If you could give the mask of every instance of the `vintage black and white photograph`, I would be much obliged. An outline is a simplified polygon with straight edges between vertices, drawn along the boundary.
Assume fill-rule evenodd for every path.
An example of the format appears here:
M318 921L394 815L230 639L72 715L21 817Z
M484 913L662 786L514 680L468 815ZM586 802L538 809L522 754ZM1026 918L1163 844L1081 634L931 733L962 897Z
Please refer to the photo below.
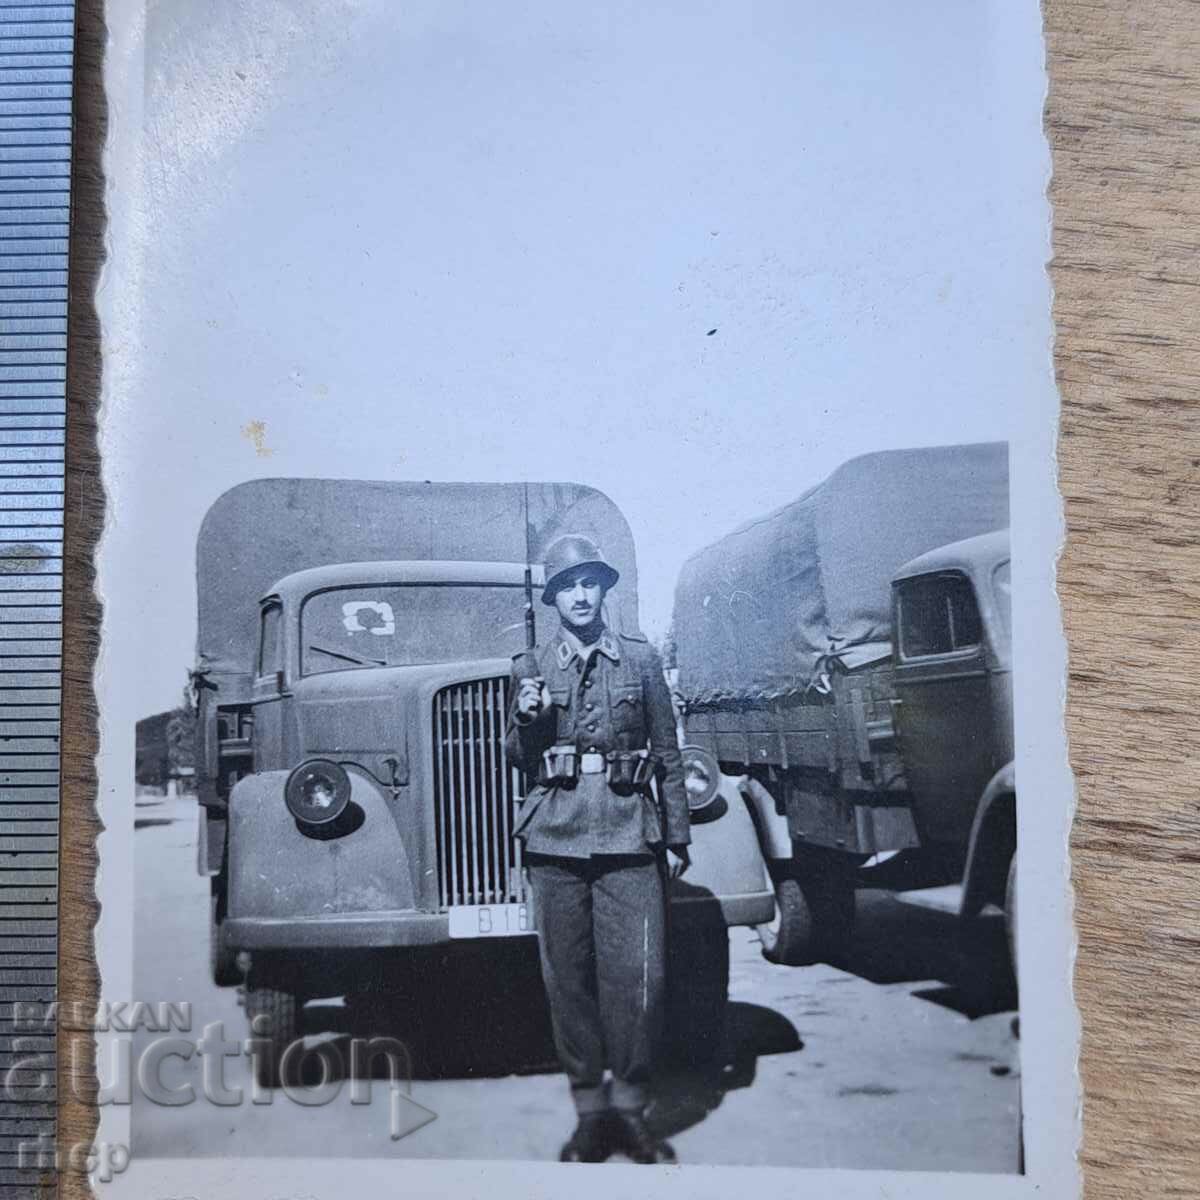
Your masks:
M515 8L351 0L122 1L112 15L110 160L138 183L112 196L114 243L129 251L103 291L108 359L102 436L110 519L100 551L101 1013L95 1025L108 1179L113 1194L331 1195L348 1190L477 1195L482 1163L493 1191L652 1194L666 1186L849 1195L1068 1195L1078 1185L1067 841L1072 796L1062 731L1063 651L1053 581L1058 536L1040 13L1035 2L564 7L532 0Z

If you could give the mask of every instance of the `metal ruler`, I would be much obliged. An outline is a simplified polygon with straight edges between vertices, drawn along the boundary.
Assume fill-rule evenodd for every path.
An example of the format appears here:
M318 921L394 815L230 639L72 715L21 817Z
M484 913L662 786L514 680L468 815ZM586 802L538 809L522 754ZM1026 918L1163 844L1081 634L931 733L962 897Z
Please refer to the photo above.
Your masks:
M62 533L64 513L68 251L75 3L0 0L0 1080L0 1197L33 1196L52 1159L56 1125L54 1093L44 1087L45 1071L54 1079L54 1028L20 1018L48 1010L56 997L62 610ZM13 1072L10 1067L37 1054L39 1069ZM40 1144L47 1151L40 1158L29 1151Z

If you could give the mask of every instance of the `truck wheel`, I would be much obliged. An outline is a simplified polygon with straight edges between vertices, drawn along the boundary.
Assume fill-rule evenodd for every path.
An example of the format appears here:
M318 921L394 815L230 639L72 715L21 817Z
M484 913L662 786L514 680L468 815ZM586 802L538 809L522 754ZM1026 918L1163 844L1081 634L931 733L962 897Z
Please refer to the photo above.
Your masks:
M1005 896L1005 924L1011 967L1014 981L1018 979L1017 968L1017 857L1015 851L1009 865Z
M795 872L777 877L775 886L777 905L776 919L771 923L757 927L764 957L775 963L792 966L808 965L839 956L846 948L852 936L855 918L855 897L852 875L837 864L815 861L797 866Z
M814 933L812 912L797 880L790 877L783 877L776 882L776 913L774 921L756 927L764 957L769 961L783 965L805 965L814 961Z
M286 1064L287 1078L284 1078L286 1049L300 1038L300 1019L303 1002L296 992L282 987L259 984L252 976L248 984L245 999L246 1014L251 1024L251 1037L257 1043L253 1057L256 1080L261 1087L276 1088L285 1082L299 1084L301 1054L294 1052Z
M729 935L723 917L717 912L704 922L680 921L673 923L670 933L667 972L667 1001L665 1023L665 1050L667 1059L678 1064L702 1064L711 1062L724 1047L729 977Z
M822 958L826 961L840 961L848 951L852 942L856 923L856 896L853 874L839 866L832 866L823 879L817 881L817 899L814 906L818 919L818 940Z
M241 973L236 966L236 950L230 945L224 929L226 899L224 885L215 882L210 898L209 929L209 961L211 978L218 987L227 987L241 982Z

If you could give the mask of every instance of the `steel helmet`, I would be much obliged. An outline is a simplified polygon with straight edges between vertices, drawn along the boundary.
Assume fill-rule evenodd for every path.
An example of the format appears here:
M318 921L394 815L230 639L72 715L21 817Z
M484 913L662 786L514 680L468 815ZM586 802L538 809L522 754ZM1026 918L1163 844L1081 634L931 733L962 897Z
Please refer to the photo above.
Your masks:
M569 534L558 538L547 549L544 561L544 571L545 583L541 601L547 605L553 605L558 591L567 584L567 574L581 567L590 567L595 571L606 591L618 581L619 573L605 558L599 547L588 537L577 534Z

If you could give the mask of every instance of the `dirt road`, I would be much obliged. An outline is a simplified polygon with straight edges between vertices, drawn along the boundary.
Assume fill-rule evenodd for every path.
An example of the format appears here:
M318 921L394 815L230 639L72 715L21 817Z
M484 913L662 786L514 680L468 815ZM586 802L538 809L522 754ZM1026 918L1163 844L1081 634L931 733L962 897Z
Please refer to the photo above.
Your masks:
M764 961L752 929L731 930L731 979L726 1044L713 1065L675 1069L664 1078L649 1116L671 1138L683 1163L1012 1172L1018 1165L1019 1047L1011 1011L977 1012L950 983L956 969L949 922L935 914L900 905L885 891L860 891L858 943L841 967L780 968ZM403 1005L384 995L366 1012L333 997L308 1005L304 1027L313 1040L342 1044L355 1033L398 1032L413 1054L411 1090L393 1103L404 1137L390 1137L388 1088L376 1081L371 1104L352 1104L348 1085L325 1105L304 1106L275 1091L267 1103L253 1103L248 1062L235 1047L222 1061L227 1104L214 1104L203 1096L202 1057L164 1059L160 1079L171 1090L193 1084L194 1100L173 1106L151 1102L135 1088L132 1118L134 1156L217 1155L307 1155L552 1160L572 1124L565 1084L553 1063L542 1000L528 962L507 969L505 987L494 984L507 944L448 962L412 987ZM195 801L139 798L136 842L135 989L129 1000L191 1002L193 1040L216 1021L227 1043L240 1043L248 1031L236 988L215 988L206 971L208 883L195 874ZM133 1037L133 1056L138 1060L157 1035L144 1030Z

